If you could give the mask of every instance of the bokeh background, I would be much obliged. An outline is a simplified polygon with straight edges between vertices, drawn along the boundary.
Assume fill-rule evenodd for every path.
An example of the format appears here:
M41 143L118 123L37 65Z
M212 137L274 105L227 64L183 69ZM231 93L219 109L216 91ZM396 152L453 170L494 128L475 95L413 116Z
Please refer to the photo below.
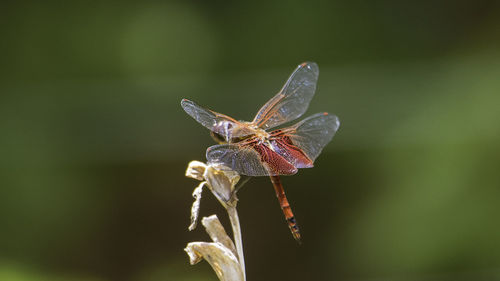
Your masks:
M3 1L0 7L0 281L95 281L218 280L206 262L191 267L183 249L189 241L208 241L202 228L188 233L192 189L199 183L183 176L189 160L204 160L205 149L213 144L207 130L181 111L180 100L185 97L218 111L245 120L252 119L258 108L277 92L298 63L309 60L318 62L321 71L317 92L307 114L326 111L339 115L342 127L316 162L316 167L282 179L302 231L303 244L299 247L289 233L268 178L251 179L239 193L239 206L249 280L500 280L500 3L496 1L279 1L189 1ZM227 226L225 213L210 193L205 194L201 207L202 217L217 213Z

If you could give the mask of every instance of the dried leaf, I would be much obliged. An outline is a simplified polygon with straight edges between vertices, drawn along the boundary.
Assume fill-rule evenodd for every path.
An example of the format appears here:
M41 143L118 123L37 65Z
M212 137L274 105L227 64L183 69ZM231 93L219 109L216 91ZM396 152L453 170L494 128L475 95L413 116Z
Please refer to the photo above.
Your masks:
M233 191L240 178L240 176L235 172L231 170L223 169L223 166L214 166L209 164L203 176L207 182L209 187L220 202L227 204L234 199L233 195L234 195Z
M191 223L189 227L188 226L189 231L191 231L195 229L197 225L200 203L202 195L203 187L206 183L207 182L201 182L195 190L194 190L192 195L195 199L192 206L191 211Z
M236 249L233 242L227 234L224 228L215 214L211 216L202 218L202 223L206 230L206 231L214 242L217 242L223 244L227 248L231 250L236 257L237 255Z
M205 180L204 179L204 174L206 170L207 165L205 163L198 161L194 160L189 163L186 172L186 177L188 177L201 181Z
M214 242L190 242L184 250L186 251L190 258L190 264L197 264L203 257L211 266L220 280L223 281L244 281L244 276L236 256L227 248L223 244Z

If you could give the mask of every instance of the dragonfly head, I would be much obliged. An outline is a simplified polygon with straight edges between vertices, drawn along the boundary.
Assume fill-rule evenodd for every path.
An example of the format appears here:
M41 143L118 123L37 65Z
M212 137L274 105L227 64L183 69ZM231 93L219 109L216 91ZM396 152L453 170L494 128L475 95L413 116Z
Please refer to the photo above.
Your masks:
M214 140L218 143L227 143L231 140L232 136L232 132L234 128L234 124L231 122L225 120L221 120L214 124L211 130L211 135Z

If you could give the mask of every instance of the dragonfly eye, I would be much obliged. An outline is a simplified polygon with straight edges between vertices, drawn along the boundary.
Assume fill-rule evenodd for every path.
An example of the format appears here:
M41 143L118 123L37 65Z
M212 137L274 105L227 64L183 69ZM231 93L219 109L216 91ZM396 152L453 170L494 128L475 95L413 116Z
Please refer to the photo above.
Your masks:
M230 139L232 134L232 130L234 126L231 122L225 121L219 121L213 128L212 130L214 133L219 135L218 139L224 139L225 142Z
M233 128L233 124L230 122L224 122L224 126L227 131L229 131Z

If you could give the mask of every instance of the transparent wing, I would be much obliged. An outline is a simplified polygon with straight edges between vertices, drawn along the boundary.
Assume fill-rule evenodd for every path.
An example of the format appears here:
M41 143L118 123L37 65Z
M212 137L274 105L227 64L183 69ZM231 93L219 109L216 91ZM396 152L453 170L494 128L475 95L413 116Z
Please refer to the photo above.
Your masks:
M303 150L293 143L289 135L285 134L281 134L280 136L275 136L270 138L270 143L274 151L291 163L297 168L309 168L313 167L313 161L309 157Z
M286 175L296 174L297 168L287 161L282 157L265 145L261 145L253 147L249 145L231 144L223 144L221 145L215 145L208 148L206 153L206 157L209 163L213 163L222 164L228 167L242 175L253 176Z
M250 131L247 126L226 115L219 113L213 111L202 107L191 101L187 99L183 99L181 102L181 105L185 112L193 118L199 123L210 130L222 136L227 140L229 140L233 137L239 137L249 135L253 133L253 131Z
M278 94L277 94L262 107L254 118L253 123L261 128L266 129L271 128L296 119L305 113L314 94L319 73L319 69L316 63L312 62L306 62L299 65L291 75L288 80Z
M319 113L309 117L290 127L271 133L272 137L272 143L277 145L281 150L275 149L277 151L286 158L292 158L296 160L289 160L299 168L312 167L312 162L318 157L322 150L332 139L339 127L340 123L337 116L326 113ZM311 161L309 165L305 158L300 158L300 153L303 153ZM287 139L287 142L282 141Z

